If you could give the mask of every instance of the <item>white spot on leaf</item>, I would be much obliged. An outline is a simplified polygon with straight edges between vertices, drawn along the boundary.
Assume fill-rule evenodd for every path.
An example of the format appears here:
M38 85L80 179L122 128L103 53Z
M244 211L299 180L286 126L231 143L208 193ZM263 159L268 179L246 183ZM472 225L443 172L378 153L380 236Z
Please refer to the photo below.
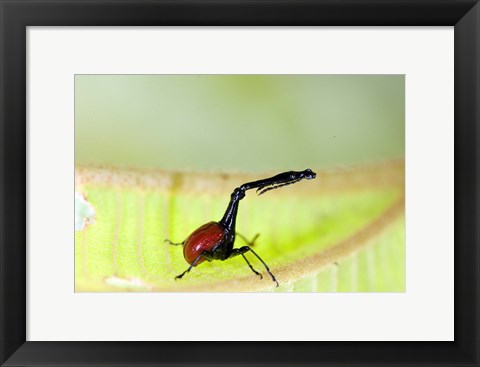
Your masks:
M84 230L86 226L94 223L95 211L93 207L86 199L82 193L76 191L75 196L75 230L78 231Z

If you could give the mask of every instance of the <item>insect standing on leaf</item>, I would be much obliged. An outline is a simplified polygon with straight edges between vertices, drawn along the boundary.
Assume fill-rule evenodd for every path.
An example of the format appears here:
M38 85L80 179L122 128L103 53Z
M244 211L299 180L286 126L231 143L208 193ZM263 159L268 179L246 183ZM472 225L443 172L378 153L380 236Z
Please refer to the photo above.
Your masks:
M270 178L260 180L243 184L235 189L231 195L231 198L223 218L218 222L213 221L205 224L196 230L184 241L180 243L174 243L168 240L164 240L172 245L182 245L185 260L191 265L186 270L174 279L180 279L194 267L204 261L221 260L223 261L236 256L241 255L254 273L262 278L261 274L255 270L244 254L248 252L253 253L264 266L266 270L278 288L278 282L267 265L251 247L258 235L251 242L245 241L251 246L245 246L238 248L234 248L235 238L237 234L245 240L245 237L235 232L236 219L238 211L239 201L245 197L245 191L252 189L257 189L258 195L264 194L265 192L298 182L304 179L313 179L317 176L310 168L303 171L292 171L281 173Z

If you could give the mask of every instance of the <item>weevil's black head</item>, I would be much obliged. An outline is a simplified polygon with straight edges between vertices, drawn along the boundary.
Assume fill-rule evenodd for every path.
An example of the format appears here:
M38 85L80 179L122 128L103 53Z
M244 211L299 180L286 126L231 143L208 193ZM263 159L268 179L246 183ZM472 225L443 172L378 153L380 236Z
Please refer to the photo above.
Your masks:
M303 178L308 179L314 179L316 177L316 173L314 172L310 169L305 169L307 170L303 171Z

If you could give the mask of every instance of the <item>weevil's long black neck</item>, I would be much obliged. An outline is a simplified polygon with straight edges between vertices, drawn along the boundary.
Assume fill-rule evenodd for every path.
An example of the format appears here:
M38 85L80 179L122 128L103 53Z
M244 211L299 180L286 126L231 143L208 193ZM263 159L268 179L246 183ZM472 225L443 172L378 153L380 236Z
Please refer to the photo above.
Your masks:
M231 195L231 199L224 215L220 222L223 228L233 233L235 232L235 227L236 219L238 211L239 201L245 197L245 190L241 188L236 188Z

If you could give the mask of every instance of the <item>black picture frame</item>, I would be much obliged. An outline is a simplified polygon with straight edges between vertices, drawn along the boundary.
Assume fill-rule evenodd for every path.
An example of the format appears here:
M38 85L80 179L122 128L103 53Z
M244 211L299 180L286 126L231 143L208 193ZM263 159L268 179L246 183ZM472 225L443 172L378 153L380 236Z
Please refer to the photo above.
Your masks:
M82 0L0 0L1 43L0 154L0 252L1 321L0 362L2 366L94 366L118 365L129 366L224 365L228 366L319 365L371 365L394 366L406 365L479 366L479 289L479 241L477 228L479 221L479 174L480 28L480 6L477 0L327 0L323 1L307 0L121 0L86 1ZM455 340L451 342L91 342L26 342L26 230L27 187L26 160L26 26L147 26L151 25L259 26L454 26L455 58L455 193Z

